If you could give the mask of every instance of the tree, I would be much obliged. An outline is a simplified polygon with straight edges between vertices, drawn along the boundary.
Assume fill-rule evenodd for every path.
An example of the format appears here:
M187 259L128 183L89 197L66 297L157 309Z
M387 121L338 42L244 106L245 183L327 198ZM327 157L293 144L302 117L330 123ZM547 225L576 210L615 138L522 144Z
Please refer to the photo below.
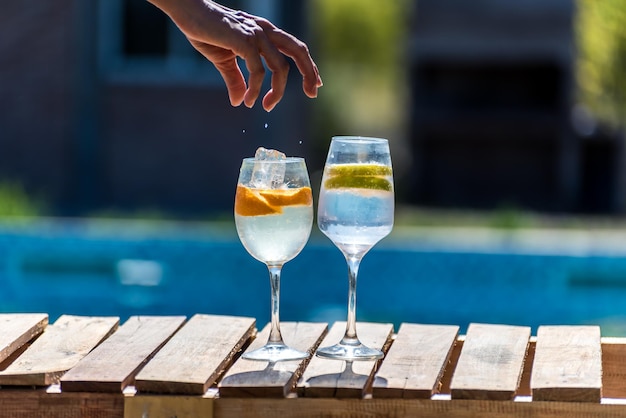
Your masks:
M588 107L598 119L616 128L622 127L626 113L626 0L579 0L577 4L578 8L576 24L576 31L578 50L578 56L577 75L579 100Z

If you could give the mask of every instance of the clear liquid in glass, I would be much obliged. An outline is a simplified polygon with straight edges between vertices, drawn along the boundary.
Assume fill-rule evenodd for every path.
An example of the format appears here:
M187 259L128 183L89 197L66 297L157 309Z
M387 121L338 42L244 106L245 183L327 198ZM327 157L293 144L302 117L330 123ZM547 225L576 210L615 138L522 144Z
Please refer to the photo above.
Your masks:
M381 350L364 345L358 338L356 328L356 285L360 262L365 254L379 241L392 231L394 216L394 199L392 165L387 140L378 138L354 137L333 137L325 164L319 198L317 222L320 229L339 249L345 257L348 268L348 316L346 324L346 331L342 339L336 344L318 349L315 355L325 358L349 361L360 360L376 360L385 356Z

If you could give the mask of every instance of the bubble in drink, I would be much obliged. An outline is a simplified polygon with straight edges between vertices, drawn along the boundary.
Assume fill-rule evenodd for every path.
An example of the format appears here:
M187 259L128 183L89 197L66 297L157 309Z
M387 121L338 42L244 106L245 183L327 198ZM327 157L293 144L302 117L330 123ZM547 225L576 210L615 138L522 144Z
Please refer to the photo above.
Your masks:
M264 161L278 161L283 160L286 158L285 154L276 150L259 147L255 154L255 162L252 173L252 185L256 188L273 189L281 187L284 181L285 169L285 164L268 163L264 163Z

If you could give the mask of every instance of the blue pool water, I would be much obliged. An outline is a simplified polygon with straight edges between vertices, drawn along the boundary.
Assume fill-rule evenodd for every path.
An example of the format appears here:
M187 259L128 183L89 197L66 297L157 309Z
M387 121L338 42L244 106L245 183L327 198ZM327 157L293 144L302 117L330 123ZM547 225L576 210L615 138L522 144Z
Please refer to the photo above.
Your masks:
M0 312L48 312L52 321L61 314L130 316L137 314L175 314L214 313L256 317L260 326L269 321L269 282L265 266L251 258L239 243L231 224L217 229L207 225L157 228L131 223L40 222L35 225L0 228ZM359 321L391 322L397 325L406 322L461 325L462 331L471 322L529 325L535 328L543 324L600 324L604 335L617 336L626 335L626 252L575 244L565 237L551 238L556 244L547 246L543 234L530 240L501 238L485 240L474 232L438 235L446 239L434 239L416 230L392 235L367 254L362 263L358 281L357 316ZM281 320L333 321L346 319L347 274L344 260L338 250L323 237L315 234L299 256L285 265L282 279Z

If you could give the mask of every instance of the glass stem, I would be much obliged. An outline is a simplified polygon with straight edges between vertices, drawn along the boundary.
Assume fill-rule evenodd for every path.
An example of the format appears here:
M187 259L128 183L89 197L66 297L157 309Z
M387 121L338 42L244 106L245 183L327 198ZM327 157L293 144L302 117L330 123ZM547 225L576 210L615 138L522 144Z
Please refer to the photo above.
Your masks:
M349 289L348 294L348 315L345 335L341 341L341 344L352 345L360 345L360 341L358 339L356 329L356 294L357 276L361 258L360 256L346 256L348 268Z
M271 288L271 329L268 343L275 344L284 344L283 341L280 329L279 309L280 301L280 278L282 265L268 265Z

